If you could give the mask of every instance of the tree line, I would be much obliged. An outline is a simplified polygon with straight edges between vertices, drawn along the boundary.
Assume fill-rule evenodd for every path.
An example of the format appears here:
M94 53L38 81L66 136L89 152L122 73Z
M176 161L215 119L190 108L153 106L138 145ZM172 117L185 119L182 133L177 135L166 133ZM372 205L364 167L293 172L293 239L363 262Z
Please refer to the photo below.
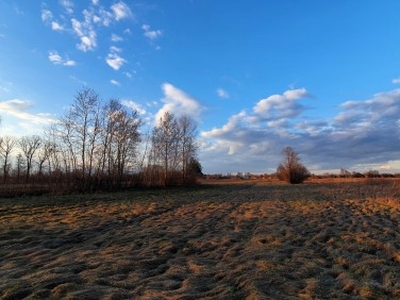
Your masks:
M157 122L148 134L140 133L143 122L136 110L129 110L116 99L112 99L102 105L99 95L91 88L82 88L75 96L72 104L64 115L45 129L42 136L37 135L25 136L19 138L8 136L0 137L1 181L4 189L15 183L24 183L28 185L40 185L42 190L54 193L75 191L80 192L106 191L132 187L151 187L155 186L188 185L195 183L197 175L201 174L201 165L197 157L196 126L194 121L187 115L177 117L172 113L166 112Z

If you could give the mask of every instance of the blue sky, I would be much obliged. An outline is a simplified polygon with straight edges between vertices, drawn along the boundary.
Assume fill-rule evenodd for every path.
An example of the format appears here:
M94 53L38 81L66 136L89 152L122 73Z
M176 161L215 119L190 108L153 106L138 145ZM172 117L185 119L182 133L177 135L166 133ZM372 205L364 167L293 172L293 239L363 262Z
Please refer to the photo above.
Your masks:
M335 171L341 168L361 171L400 172L400 34L400 1L296 1L251 0L247 1L207 0L141 1L14 1L0 1L0 115L2 119L0 136L13 135L41 134L43 127L57 119L73 101L75 93L85 86L94 89L103 99L118 98L127 106L138 110L148 126L152 126L157 118L167 110L177 115L188 114L198 122L199 156L205 173L252 172L257 173L274 172L282 157L281 151L286 146L293 146L311 172Z

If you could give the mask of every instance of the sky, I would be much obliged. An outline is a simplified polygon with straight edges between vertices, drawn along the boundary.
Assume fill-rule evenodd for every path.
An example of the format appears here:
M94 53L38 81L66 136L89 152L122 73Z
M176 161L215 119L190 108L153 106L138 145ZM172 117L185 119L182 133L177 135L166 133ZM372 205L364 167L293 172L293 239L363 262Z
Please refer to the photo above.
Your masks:
M137 1L73 0L21 1L5 0L0 3L0 136L19 136L43 133L43 128L63 115L78 91L85 87L95 90L103 101L116 97L128 108L137 110L145 124L144 133L166 110L178 116L188 114L197 124L200 161L206 174L246 172L272 173L283 158L282 149L288 145L298 153L304 165L313 173L338 172L341 168L361 172L376 170L382 173L400 173L400 18L400 1L350 0L329 1L267 0L159 0Z

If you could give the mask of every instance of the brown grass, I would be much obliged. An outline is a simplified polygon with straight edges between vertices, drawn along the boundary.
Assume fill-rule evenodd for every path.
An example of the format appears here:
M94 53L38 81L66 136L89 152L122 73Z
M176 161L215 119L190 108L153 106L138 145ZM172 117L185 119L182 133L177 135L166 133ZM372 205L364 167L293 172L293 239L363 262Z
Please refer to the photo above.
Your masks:
M399 187L387 182L329 183L318 184L312 183L294 186L243 181L239 184L206 186L190 189L159 190L83 196L33 197L0 200L0 299L42 299L46 298L83 299L390 299L400 298L400 212L395 204Z

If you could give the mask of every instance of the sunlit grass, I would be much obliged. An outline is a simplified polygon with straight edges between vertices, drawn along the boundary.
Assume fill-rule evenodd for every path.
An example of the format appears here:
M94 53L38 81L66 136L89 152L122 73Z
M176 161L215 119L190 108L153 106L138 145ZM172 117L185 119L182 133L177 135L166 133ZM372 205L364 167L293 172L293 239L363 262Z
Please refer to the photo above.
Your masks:
M334 299L392 299L400 297L400 234L397 229L400 222L400 213L398 207L399 187L391 182L362 181L355 183L310 183L297 186L249 183L232 185L204 186L200 188L139 191L111 194L0 199L0 278L0 299L29 298L45 298L148 299L152 297L174 299L263 299Z

